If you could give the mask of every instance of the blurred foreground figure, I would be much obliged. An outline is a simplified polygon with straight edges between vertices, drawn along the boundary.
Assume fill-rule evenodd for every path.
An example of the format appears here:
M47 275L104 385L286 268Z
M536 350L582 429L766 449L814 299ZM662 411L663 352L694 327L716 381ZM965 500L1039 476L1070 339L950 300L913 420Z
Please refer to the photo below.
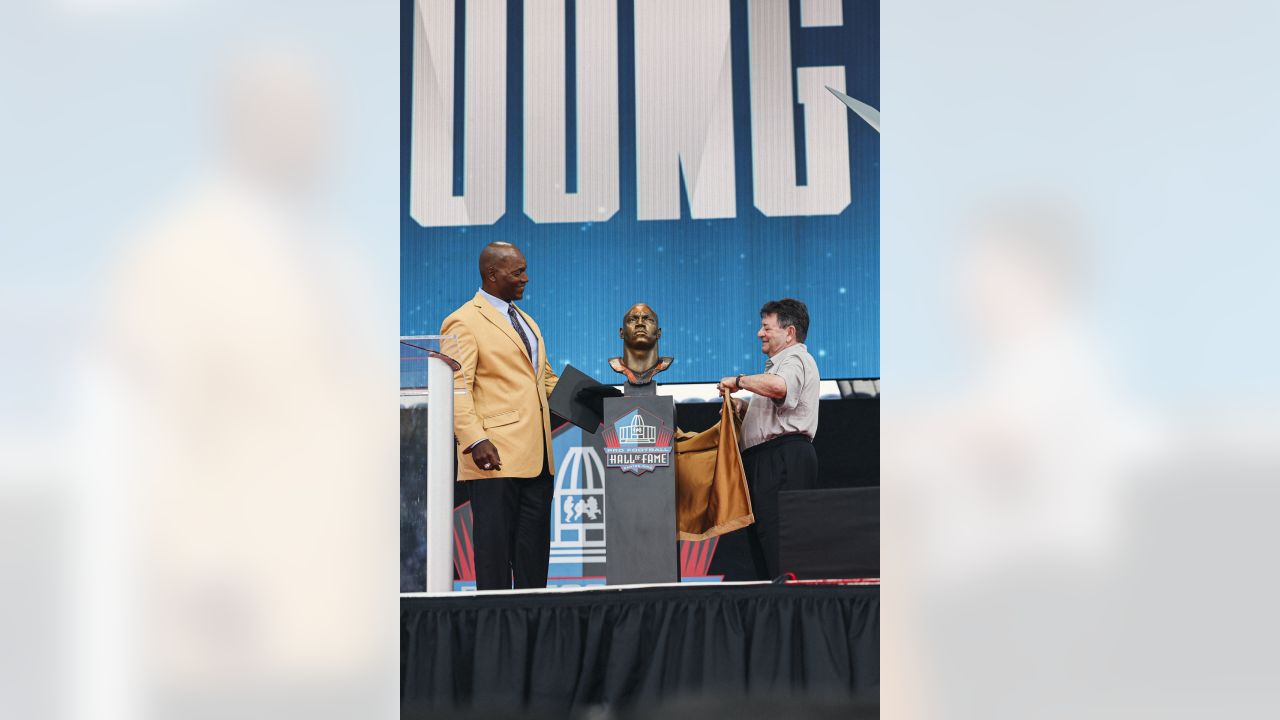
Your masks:
M945 370L956 369L953 389L928 403L904 404L887 412L888 438L913 438L912 447L886 447L885 564L901 573L902 583L886 592L885 604L906 609L901 623L889 617L884 631L886 694L904 701L887 704L911 710L910 717L1071 717L1101 699L1093 694L1062 704L1062 713L1043 713L1045 693L1068 676L1085 687L1102 677L1099 591L1117 572L1121 522L1140 468L1152 461L1155 435L1145 417L1127 401L1087 316L1088 254L1073 217L1053 203L1010 204L981 216L970 227L954 267L957 353L945 355Z
M124 689L138 694L121 704L172 717L271 715L268 708L311 707L315 718L331 714L376 672L375 661L396 651L366 634L388 589L377 585L382 574L366 562L372 551L394 558L394 531L381 507L394 507L394 483L378 484L394 476L394 455L381 450L395 432L394 413L385 411L374 351L386 338L369 336L368 289L352 282L362 266L327 226L322 193L332 143L331 112L319 70L306 55L277 52L245 58L228 68L213 123L220 131L220 151L202 182L161 213L115 271L101 336L111 360L107 409L98 436L113 461L98 470L124 500L114 523L122 567L120 620L138 632L115 637L132 666L122 674L146 673Z
M1122 483L1132 477L1133 465L1150 435L1122 395L1096 334L1089 327L1084 291L1088 283L1088 254L1073 215L1054 205L1030 202L995 209L972 223L955 275L961 348L957 388L921 416L928 436L941 443L918 455L922 532L935 539L925 550L931 577L942 579L952 575L974 581L978 574L1052 562L1101 568L1115 540L1115 516L1123 497Z

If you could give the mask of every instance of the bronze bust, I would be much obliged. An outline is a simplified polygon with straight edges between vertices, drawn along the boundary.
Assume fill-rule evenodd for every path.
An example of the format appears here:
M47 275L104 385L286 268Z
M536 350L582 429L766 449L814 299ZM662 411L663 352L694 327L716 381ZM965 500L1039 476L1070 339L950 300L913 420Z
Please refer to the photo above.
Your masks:
M658 343L661 333L656 312L645 303L637 303L627 311L618 335L623 340L624 356L609 358L609 364L614 371L626 376L628 388L646 386L652 383L654 376L666 369L674 362L674 357L663 357L658 355Z

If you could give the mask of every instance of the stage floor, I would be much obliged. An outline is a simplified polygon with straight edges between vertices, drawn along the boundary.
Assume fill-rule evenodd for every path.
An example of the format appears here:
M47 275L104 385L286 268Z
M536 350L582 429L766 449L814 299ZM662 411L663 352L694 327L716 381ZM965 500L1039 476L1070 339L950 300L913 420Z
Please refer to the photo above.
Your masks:
M604 592L651 588L687 588L705 586L700 583L677 582L671 583L633 584L621 585L560 586L532 589L519 589L482 591L470 590L431 593L427 592L400 592L400 598L445 598L465 596L494 596L558 594L585 592ZM880 582L878 578L790 581L784 584L788 586L837 585L879 586ZM735 586L762 586L774 584L767 581L757 581L721 582L717 581L713 584L718 587Z
M842 701L877 697L879 681L879 586L874 580L856 584L758 583L677 584L401 595L401 700L406 716L451 711L525 711L551 714L577 711L594 706L624 707L693 697L754 698L819 697Z

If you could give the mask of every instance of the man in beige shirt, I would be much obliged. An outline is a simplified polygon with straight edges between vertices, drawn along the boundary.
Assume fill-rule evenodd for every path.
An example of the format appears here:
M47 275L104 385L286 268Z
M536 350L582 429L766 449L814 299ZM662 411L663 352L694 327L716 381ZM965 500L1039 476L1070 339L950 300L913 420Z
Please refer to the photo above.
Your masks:
M778 554L778 493L783 490L813 489L817 483L817 459L812 443L818 424L820 377L816 363L804 344L809 324L807 308L800 300L787 298L766 303L761 310L761 326L757 333L763 353L767 356L764 373L723 378L717 387L734 391L744 389L753 393L750 403L735 399L736 411L743 419L740 436L745 470L756 522L746 530L758 579L772 579L780 574Z

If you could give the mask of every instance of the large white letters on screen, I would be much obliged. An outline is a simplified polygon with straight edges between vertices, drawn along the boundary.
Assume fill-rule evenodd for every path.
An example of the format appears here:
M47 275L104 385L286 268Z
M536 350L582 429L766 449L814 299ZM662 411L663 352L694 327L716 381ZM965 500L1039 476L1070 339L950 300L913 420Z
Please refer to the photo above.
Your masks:
M797 68L796 97L803 106L807 185L797 185L789 8L788 0L749 0L749 26L754 199L755 206L767 216L835 215L849 206L851 197L847 127L848 111L823 88L829 86L843 92L846 86L843 66ZM838 7L833 10L830 1L805 0L814 6L801 14L811 24L829 24L839 19Z
M692 218L728 218L736 216L735 191L734 133L732 110L732 71L729 0L637 0L635 4L635 41L637 212L639 220L680 219L680 177L683 173Z
M736 217L730 0L634 0L637 220L679 220L682 178L692 219ZM566 0L526 0L523 21L523 201L525 214L536 223L607 221L618 212L620 187L617 0L576 0L574 37L576 109L566 108ZM507 3L503 0L466 0L463 121L455 127L456 0L415 0L410 186L410 215L426 227L494 224L504 215L506 191L507 83ZM824 89L845 90L844 66L792 67L790 0L748 0L748 29L754 204L766 217L832 215L842 212L851 202L847 109ZM840 0L799 0L802 26L835 26L843 23ZM576 121L577 189L568 192L568 111ZM463 133L461 195L454 195L454 133ZM796 148L795 102L803 108L803 148ZM803 186L797 176L797 152L803 152L807 177Z
M577 153L577 192L567 193L566 74L565 0L526 0L524 18L524 214L538 223L600 221L609 220L619 208L619 158L617 18L616 0L577 0L575 18Z
M505 212L506 98L507 77L505 0L470 0L466 3L465 46L464 127L454 127L455 67L455 0L416 0L414 24L414 65L410 184L410 215L422 226L486 225L495 223ZM463 173L463 195L453 196L454 132L464 132Z

